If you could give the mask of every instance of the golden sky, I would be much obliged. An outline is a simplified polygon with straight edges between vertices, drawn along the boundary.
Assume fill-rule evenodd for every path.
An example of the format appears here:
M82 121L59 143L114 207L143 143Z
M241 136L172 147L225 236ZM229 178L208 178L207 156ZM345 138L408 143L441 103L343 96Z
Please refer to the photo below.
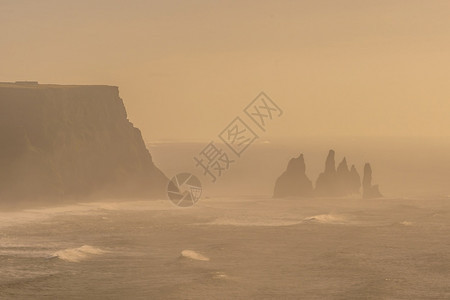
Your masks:
M41 83L118 85L131 121L141 129L147 141L166 139L213 139L261 91L265 91L284 111L284 116L270 124L264 137L344 136L450 136L450 1L391 0L387 1L202 1L122 1L0 0L0 81L36 80Z

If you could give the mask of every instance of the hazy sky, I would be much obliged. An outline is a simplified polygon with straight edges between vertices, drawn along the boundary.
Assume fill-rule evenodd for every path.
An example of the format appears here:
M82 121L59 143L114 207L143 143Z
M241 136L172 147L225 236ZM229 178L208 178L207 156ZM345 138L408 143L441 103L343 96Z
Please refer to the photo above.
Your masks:
M412 0L392 1L319 1L128 1L0 0L0 81L37 80L42 83L118 85L131 121L141 129L147 141L166 139L213 139L260 91L264 91L284 109L284 115L270 125L265 137L296 137L316 135L421 136L450 136L450 0L418 1Z

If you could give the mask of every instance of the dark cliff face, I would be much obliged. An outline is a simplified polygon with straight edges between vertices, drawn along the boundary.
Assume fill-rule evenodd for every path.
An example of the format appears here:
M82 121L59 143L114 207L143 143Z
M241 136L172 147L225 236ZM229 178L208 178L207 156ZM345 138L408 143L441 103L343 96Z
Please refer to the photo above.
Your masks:
M0 201L12 201L12 199L61 199L93 195L117 198L132 197L164 197L167 180L164 174L153 164L151 156L146 148L140 132L127 118L126 110L119 96L118 87L106 86L73 86L0 84Z

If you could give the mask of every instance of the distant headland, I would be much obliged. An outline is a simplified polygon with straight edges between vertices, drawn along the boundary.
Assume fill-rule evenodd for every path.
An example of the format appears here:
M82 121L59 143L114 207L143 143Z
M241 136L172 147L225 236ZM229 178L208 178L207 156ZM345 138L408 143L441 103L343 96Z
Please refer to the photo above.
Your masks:
M111 86L86 86L42 84L32 81L24 81L13 83L0 83L0 204L22 200L29 201L44 199L64 199L84 197L92 195L116 198L145 197L164 197L167 178L154 164L151 156L145 145L140 132L127 118L126 110L117 87Z

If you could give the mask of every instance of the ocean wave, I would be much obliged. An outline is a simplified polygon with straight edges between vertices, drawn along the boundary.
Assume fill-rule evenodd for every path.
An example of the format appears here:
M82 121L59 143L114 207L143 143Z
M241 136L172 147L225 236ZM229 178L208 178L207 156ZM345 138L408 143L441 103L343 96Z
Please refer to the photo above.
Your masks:
M284 219L257 218L252 219L248 219L242 218L244 219L232 218L218 218L212 222L206 223L207 225L238 226L258 226L265 227L263 226L271 227L290 226L300 224L302 223L302 220Z
M95 210L90 207L79 204L77 205L71 205L59 207L53 207L37 209L27 209L22 211L12 212L0 212L0 228L3 228L20 225L31 223L41 223L49 220L54 217L65 215L75 215L79 216L88 215L98 215L102 213L98 210L99 209Z
M413 222L405 221L399 223L402 225L405 226L412 226L413 224Z
M208 261L211 260L207 257L199 253L192 250L183 250L181 253L181 257L188 258L194 260L204 261Z
M214 279L229 279L229 276L224 273L225 272L220 271L216 271L211 274L211 277Z
M348 223L348 221L345 217L341 215L329 214L320 214L322 215L317 215L305 218L303 221L307 223L312 223L331 224L344 224Z
M58 251L54 253L53 254L50 258L58 258L65 261L70 262L79 262L86 259L90 258L93 255L100 255L106 253L107 251L91 246L87 245L83 245L83 246L76 248L71 248Z
M159 211L172 210L174 205L169 201L159 199L161 200L144 200L122 201L114 201L96 202L80 203L79 205L90 208L93 210L116 211Z
M94 202L83 202L71 205L31 209L26 209L21 211L9 212L0 212L0 228L3 228L31 223L45 222L55 217L68 215L79 216L101 216L110 211L151 211L174 210L173 206L170 201L164 200L154 200L150 201L146 200L137 200L135 201L116 201ZM105 221L105 217L101 218Z

